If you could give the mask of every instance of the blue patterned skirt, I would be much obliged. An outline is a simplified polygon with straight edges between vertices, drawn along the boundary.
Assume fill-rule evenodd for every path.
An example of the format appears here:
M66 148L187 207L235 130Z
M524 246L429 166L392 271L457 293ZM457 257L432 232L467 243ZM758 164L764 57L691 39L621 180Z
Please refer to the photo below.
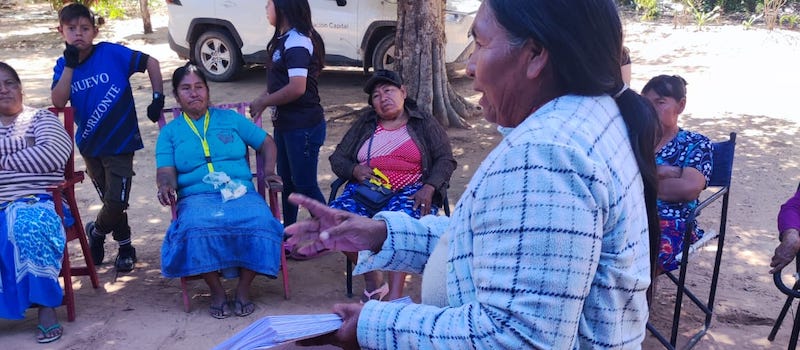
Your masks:
M658 256L658 267L663 271L671 271L677 269L681 263L674 258L682 252L684 242L683 240L686 229L686 219L660 219L661 237L661 245ZM702 238L704 231L695 225L695 230L692 232L690 245Z
M65 234L61 219L56 213L51 197L47 195L37 195L23 198L10 202L0 204L0 318L13 319L23 319L26 309L33 304L49 307L55 307L62 304L63 294L58 278L60 272L65 242Z
M412 196L423 187L423 183L416 183L407 186L397 191L381 211L397 211L404 212L410 216L419 219L421 216L420 209L414 210L413 207L414 202ZM329 206L333 208L339 209L355 213L362 216L369 217L369 214L365 206L358 202L353 197L358 184L348 183L345 188L342 194L331 202ZM435 216L438 212L438 206L432 205L431 212Z
M238 268L244 268L272 277L276 277L280 264L280 251L283 238L283 226L272 216L269 208L263 198L257 192L249 191L244 196L223 203L220 193L190 195L181 199L177 205L177 219L172 222L168 229L163 242L161 254L162 274L166 277L173 278L191 276L220 270L226 278L237 277Z

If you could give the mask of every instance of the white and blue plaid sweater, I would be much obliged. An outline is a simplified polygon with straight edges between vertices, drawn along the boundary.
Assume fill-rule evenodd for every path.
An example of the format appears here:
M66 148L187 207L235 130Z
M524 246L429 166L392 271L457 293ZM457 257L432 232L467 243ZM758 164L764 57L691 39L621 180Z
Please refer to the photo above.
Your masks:
M543 106L510 133L484 160L467 187L450 218L427 216L418 221L400 213L384 212L375 217L387 222L389 235L380 253L373 255L362 251L356 273L372 270L396 270L420 273L443 231L450 231L446 284L449 307L441 308L426 305L368 302L363 308L358 323L358 341L364 349L640 349L648 313L645 293L650 283L647 223L642 181L629 143L625 124L613 99L607 96L597 97L563 96Z

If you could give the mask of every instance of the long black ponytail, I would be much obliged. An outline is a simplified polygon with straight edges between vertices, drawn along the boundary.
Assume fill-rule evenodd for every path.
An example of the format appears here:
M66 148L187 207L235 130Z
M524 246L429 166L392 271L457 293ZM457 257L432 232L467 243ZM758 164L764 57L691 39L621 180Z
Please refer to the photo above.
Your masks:
M491 7L499 23L508 33L512 41L521 42L532 40L548 49L555 73L557 81L565 93L588 96L609 95L614 97L627 127L630 142L644 185L644 196L647 212L650 243L651 273L655 271L655 264L660 244L660 229L656 203L658 180L656 170L654 148L660 132L660 125L655 110L647 100L627 87L623 82L621 70L623 52L622 37L622 26L615 3L610 0L485 0L487 4Z

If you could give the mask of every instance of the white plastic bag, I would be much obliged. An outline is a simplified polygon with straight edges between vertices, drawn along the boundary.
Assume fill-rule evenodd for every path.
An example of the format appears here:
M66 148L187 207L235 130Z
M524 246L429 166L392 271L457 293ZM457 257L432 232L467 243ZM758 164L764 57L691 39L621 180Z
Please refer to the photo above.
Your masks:
M239 180L233 180L224 172L213 172L204 176L203 182L213 185L215 189L219 189L221 193L223 201L224 202L241 197L247 192L247 187L242 184Z

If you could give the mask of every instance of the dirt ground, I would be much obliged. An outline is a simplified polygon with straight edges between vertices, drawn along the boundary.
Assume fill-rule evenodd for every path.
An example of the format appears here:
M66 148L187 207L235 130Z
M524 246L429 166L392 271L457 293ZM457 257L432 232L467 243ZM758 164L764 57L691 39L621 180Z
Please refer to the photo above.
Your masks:
M798 148L797 83L800 79L800 32L746 30L740 25L709 26L700 31L692 25L654 24L628 20L626 24L626 42L633 58L633 89L640 89L649 78L658 74L680 74L689 82L687 111L681 118L682 126L721 141L734 130L738 135L728 227L711 331L699 344L698 349L743 349L786 348L792 321L786 321L773 344L766 339L785 297L774 287L767 268L776 240L775 217L780 204L791 195L800 179L798 161L791 156ZM87 278L75 278L77 321L67 323L65 307L57 310L65 329L64 337L53 345L35 345L36 311L30 310L24 321L0 320L0 341L6 349L200 349L214 346L261 317L268 315L326 313L333 303L358 301L345 296L343 255L335 254L309 261L289 261L291 298L285 301L279 280L257 278L254 287L255 314L244 318L213 319L206 314L210 296L201 281L191 283L192 311L183 313L178 281L161 277L159 258L162 237L170 218L169 210L160 206L155 198L153 149L158 130L155 125L141 117L145 149L137 153L130 214L139 260L135 271L114 280L114 272L107 264L100 267L101 288L93 289ZM47 5L26 5L22 8L0 8L0 59L14 66L22 77L27 105L48 106L53 63L61 54L63 45L54 29L57 18ZM320 78L320 92L329 122L327 140L323 146L318 177L324 193L333 179L327 159L352 119L334 117L365 106L365 97L360 88L367 78L360 69L327 69ZM163 11L154 11L154 35L141 35L141 20L112 21L101 29L101 39L118 42L157 57L167 80L176 66L183 64L167 45L166 17ZM449 193L453 205L477 166L500 138L494 127L476 118L468 130L448 130L458 163ZM264 69L251 69L235 82L210 84L213 103L249 101L266 86ZM716 248L708 246L693 257L688 285L701 290L707 287ZM674 290L666 278L661 278L651 321L665 331L674 302ZM83 220L90 220L100 207L91 183L85 182L77 189ZM133 79L138 111L145 112L151 91L146 74L136 74ZM687 312L682 320L681 340L699 325L701 318L693 306L686 305ZM471 91L469 79L460 71L451 79L456 89L473 101L480 97ZM410 276L405 290L419 302L419 276ZM700 223L707 228L717 224L716 210L707 210ZM643 344L644 349L659 348L652 336ZM105 249L112 258L116 251L111 239ZM355 280L356 293L363 288L360 277ZM74 261L80 260L76 247L71 247ZM175 104L169 96L167 106Z

